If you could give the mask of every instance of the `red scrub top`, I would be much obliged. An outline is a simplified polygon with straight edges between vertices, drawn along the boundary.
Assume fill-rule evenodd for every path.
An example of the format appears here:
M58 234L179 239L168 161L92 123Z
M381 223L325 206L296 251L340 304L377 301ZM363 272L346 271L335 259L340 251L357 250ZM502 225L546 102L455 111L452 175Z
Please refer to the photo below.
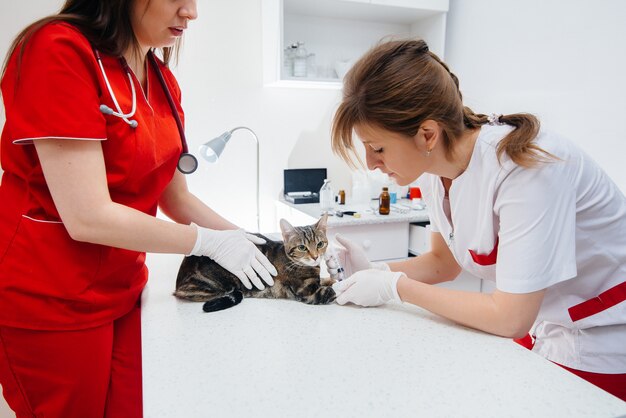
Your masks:
M0 325L32 329L70 330L102 325L127 313L136 302L147 280L145 253L75 241L68 234L53 203L32 141L53 137L71 140L102 140L108 186L112 200L151 215L156 215L158 201L164 189L171 180L182 148L179 134L165 95L152 66L147 66L147 88L145 94L136 78L132 76L137 94L137 112L132 118L139 123L134 129L118 117L102 114L99 109L101 103L115 109L90 43L74 26L58 22L45 25L28 41L18 72L16 60L19 50L11 57L1 85L7 119L1 137L1 155L4 172L0 189ZM132 105L130 83L118 58L101 54L107 76L123 112L129 112ZM181 117L180 92L175 78L165 65L159 63Z

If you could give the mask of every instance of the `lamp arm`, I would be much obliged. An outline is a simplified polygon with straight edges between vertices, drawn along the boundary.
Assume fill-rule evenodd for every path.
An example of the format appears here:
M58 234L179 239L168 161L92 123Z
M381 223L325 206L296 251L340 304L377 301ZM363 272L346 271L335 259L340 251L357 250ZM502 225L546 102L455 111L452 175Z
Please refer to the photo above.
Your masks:
M256 208L257 228L257 232L261 233L260 232L260 174L259 169L260 165L259 161L260 157L259 140L257 136L253 130L247 127L243 126L239 126L234 128L229 131L231 135L238 130L245 130L252 134L256 144Z

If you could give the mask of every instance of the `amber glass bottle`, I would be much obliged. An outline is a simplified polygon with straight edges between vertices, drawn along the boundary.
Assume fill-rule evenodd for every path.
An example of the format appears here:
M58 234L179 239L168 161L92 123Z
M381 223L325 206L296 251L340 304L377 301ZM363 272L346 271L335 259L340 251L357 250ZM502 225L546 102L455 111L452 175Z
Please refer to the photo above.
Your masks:
M390 195L387 187L383 187L382 192L379 197L379 214L384 215L389 215L390 213Z

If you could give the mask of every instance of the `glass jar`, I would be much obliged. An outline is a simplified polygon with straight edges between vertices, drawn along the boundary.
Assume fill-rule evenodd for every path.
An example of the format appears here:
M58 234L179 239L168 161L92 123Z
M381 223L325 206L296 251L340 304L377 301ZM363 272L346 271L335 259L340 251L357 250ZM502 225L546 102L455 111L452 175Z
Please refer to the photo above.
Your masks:
M298 42L297 47L295 51L293 63L293 73L294 77L307 77L307 58L308 54L303 42Z
M325 179L323 185L320 190L319 194L320 202L320 208L324 211L330 211L334 209L334 194L332 189L330 185L330 180Z

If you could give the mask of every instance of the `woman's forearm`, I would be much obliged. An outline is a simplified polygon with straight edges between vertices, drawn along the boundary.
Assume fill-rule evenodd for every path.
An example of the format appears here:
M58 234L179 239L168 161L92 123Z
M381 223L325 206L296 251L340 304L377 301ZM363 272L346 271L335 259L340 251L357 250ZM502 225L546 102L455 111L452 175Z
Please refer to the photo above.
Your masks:
M123 205L111 202L89 216L73 222L68 231L74 240L145 252L189 254L195 244L197 231L195 227L159 219Z
M462 270L454 258L441 234L437 232L431 233L431 250L425 254L399 262L391 263L389 265L392 271L399 271L403 272L411 279L424 283L433 284L445 282L455 279Z
M459 266L455 263L448 263L442 262L441 258L431 252L399 262L387 263L392 271L400 271L404 273L410 278L423 283L432 284L440 283L452 280L457 277L461 270Z
M543 298L544 290L527 294L512 294L496 291L492 294L454 290L435 286L402 277L398 282L397 289L401 299L406 302L416 305L441 316L463 325L493 334L511 338L519 338L525 336L535 319Z

